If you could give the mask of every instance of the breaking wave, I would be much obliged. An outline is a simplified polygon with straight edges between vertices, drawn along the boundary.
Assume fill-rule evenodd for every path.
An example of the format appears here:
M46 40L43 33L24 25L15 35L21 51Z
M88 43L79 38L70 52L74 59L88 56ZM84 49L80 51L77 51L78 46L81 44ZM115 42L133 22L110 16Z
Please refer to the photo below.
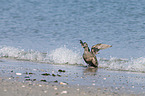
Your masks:
M104 58L100 59L99 60L100 65L99 66L103 68L106 68L112 70L128 71L141 72L145 72L145 57L133 58L128 59L124 58L109 57L111 58L109 59L102 59Z
M81 55L80 54L69 49L65 47L62 47L54 50L49 53L42 53L38 51L34 51L32 50L26 51L23 49L16 48L8 46L3 46L1 47L0 48L0 57L3 58L7 58L19 60L29 61L38 62L50 63L57 64L55 63L60 64L83 64L81 57Z
M0 58L6 58L18 60L28 61L37 62L53 64L66 64L79 65L86 66L82 58L82 53L79 53L71 50L65 47L58 48L54 50L53 50L49 53L42 53L38 51L36 51L30 50L26 51L23 49L16 48L8 46L1 46L0 49ZM128 59L124 58L125 59L121 58L111 57L109 59L103 58L99 58L98 56L99 67L111 70L131 71L140 72L145 72L145 57L133 58Z

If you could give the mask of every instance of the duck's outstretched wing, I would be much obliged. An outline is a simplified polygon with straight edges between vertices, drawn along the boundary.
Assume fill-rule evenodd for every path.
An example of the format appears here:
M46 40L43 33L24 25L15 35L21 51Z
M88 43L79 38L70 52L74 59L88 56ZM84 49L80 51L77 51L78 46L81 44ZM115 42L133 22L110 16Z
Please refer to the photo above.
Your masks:
M98 51L101 50L111 47L113 47L111 45L103 44L99 43L101 44L97 44L93 46L92 45L91 52L94 54L98 54Z

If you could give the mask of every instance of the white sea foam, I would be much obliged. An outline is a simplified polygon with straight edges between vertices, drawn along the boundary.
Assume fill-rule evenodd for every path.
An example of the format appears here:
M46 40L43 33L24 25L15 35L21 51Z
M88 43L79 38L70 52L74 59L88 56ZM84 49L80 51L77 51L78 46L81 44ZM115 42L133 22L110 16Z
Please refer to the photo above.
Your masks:
M145 72L145 58L144 57L134 58L126 59L120 58L110 57L110 59L106 60L108 59L103 59L101 60L100 58L99 66L105 68L112 69L110 70L115 70L130 71Z
M34 51L32 50L26 51L23 49L16 48L8 46L1 46L0 49L0 57L3 58L7 58L19 60L24 60L36 62L41 62L53 64L74 64L79 65L81 64L86 65L83 60L81 54L81 53L76 52L69 49L65 47L58 48L54 50L53 50L49 53L42 53L38 51ZM106 68L112 70L132 71L141 72L145 72L145 57L133 58L127 59L112 57L109 58L111 59L99 58L98 56L99 67L104 68Z
M76 64L82 64L82 62L83 64L82 59L80 54L69 49L65 47L61 47L61 48L56 49L51 52L48 56L49 59L50 57L50 60L54 63L61 63Z
M45 56L41 53L36 51L31 50L26 52L26 51L23 50L25 49L20 49L8 46L3 46L1 47L0 48L0 57L4 57L8 58L19 59L31 61L43 61L44 57Z
M23 49L16 48L8 46L3 46L1 47L0 48L0 57L8 58L23 60L34 61L39 62L52 63L56 64L54 63L61 64L83 64L81 55L80 54L69 49L65 47L58 48L54 50L49 53L43 53L36 51L31 50L27 51L26 51Z

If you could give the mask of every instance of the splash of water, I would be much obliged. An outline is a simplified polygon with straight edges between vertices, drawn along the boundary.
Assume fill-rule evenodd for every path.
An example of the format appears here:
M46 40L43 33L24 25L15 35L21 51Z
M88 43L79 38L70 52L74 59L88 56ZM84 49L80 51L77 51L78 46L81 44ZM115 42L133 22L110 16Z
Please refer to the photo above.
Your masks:
M71 50L66 48L67 47L63 47L56 49L51 52L48 56L49 59L50 57L51 62L56 63L61 63L76 64L83 64L80 54L75 52Z

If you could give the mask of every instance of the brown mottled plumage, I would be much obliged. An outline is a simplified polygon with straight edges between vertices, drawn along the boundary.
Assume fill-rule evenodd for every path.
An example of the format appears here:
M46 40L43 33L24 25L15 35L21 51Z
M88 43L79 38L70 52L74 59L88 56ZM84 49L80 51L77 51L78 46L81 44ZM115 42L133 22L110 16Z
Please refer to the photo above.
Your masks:
M98 54L98 51L104 49L111 47L113 47L111 45L103 44L99 43L101 44L97 44L93 46L92 45L91 52L90 51L90 50L87 43L85 41L84 43L80 40L81 45L84 49L83 58L86 63L90 65L88 66L98 67L98 63L97 59L95 55Z

